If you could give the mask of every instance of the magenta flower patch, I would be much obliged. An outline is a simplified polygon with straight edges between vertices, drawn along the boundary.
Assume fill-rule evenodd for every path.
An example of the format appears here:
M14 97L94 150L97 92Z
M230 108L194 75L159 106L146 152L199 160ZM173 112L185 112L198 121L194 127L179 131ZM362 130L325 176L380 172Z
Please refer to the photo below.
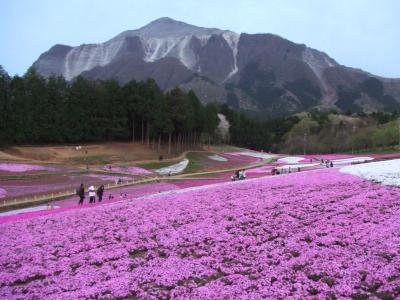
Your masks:
M128 170L126 171L134 175L149 175L153 174L152 172L143 168L138 167L134 166L130 167L129 167L125 170Z
M0 225L0 298L5 299L186 299L394 299L400 297L400 279L399 275L400 257L400 189L369 182L333 169L328 169L242 181L175 191L125 202L121 202L18 221Z
M137 176L144 175L149 175L153 174L152 172L143 168L135 166L106 166L102 168L104 169L103 170L114 172L131 173L129 174L135 175L139 175Z
M0 163L0 171L11 172L18 172L16 173L24 172L35 171L52 170L52 168L42 166L38 165L27 164L9 163Z
M0 198L4 198L7 194L6 190L2 188L0 188Z

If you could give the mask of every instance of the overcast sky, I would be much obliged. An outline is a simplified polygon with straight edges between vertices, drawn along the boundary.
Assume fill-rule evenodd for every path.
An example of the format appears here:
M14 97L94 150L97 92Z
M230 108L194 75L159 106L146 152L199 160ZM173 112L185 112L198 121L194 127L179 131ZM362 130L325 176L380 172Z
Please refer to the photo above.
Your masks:
M400 1L392 0L255 0L89 0L0 0L0 63L11 75L18 74L22 75L38 56L57 43L75 46L85 43L96 43L105 41L125 30L138 28L160 17L168 17L198 26L228 29L236 32L257 33L274 33L298 43L302 43L325 52L341 64L362 69L380 76L400 78Z

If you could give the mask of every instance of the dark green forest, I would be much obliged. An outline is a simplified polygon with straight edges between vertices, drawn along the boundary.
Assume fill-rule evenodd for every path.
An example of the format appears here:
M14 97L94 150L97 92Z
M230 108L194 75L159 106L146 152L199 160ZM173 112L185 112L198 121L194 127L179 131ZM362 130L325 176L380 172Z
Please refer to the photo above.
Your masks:
M231 124L230 133L230 143L251 148L266 148L274 141L270 129L265 124L251 119L225 106L213 102L203 106L193 91L185 92L178 88L163 93L152 79L140 82L132 81L122 86L113 80L101 81L91 81L80 76L70 83L62 77L43 78L31 67L24 76L10 77L4 69L0 67L0 144L5 145L32 144L54 144L112 141L138 141L155 144L168 143L169 147L180 144L191 145L202 143L220 142L220 137L215 132L219 122L217 115L220 112L226 115ZM288 128L278 127L278 132Z
M266 120L259 120L249 117L244 113L225 104L211 103L203 105L193 91L186 92L178 88L163 92L152 79L138 82L132 81L122 86L114 80L94 81L79 77L69 83L62 77L43 78L31 67L24 76L9 76L0 65L0 146L28 144L67 144L118 141L139 141L160 149L161 144L168 145L168 150L207 144L223 142L256 150L292 153L300 153L306 150L316 153L361 150L383 147L392 147L398 144L399 136L396 121L399 116L397 112L388 113L382 112L369 114L355 113L344 115L335 111L323 112L315 110L290 116ZM217 129L219 122L218 113L224 114L230 124L228 139L222 137ZM372 81L363 88L371 93L377 91ZM303 141L306 134L307 140Z

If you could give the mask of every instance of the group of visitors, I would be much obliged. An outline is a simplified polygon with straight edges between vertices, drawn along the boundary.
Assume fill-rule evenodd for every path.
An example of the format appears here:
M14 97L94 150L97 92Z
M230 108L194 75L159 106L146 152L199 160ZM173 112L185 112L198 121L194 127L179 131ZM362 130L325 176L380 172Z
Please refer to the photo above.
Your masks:
M328 160L321 159L321 165L324 165L325 163L326 168L333 167L333 162Z
M278 175L288 173L296 172L300 172L302 168L294 166L292 167L288 166L290 167L284 167L278 168L274 167L271 171L271 175Z
M104 191L104 185L99 186L97 189L97 191L93 185L89 187L88 191L89 199L89 203L95 203L96 201L96 195L97 193L98 201L99 202L101 202L103 197ZM79 203L77 204L81 205L83 204L85 196L85 190L83 184L81 184L79 188L78 188L76 192L79 197Z
M230 177L232 181L240 180L244 180L246 178L245 171L246 170L243 169L236 171L234 175Z
M280 170L275 167L271 170L271 174L274 175L279 175L281 173Z

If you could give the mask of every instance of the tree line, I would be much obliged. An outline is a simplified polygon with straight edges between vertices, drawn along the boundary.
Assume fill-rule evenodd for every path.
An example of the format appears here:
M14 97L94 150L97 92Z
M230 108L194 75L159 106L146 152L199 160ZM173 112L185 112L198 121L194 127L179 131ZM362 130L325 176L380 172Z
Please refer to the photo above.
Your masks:
M255 121L227 107L214 103L203 105L193 91L185 92L178 88L163 93L153 79L138 82L132 81L122 86L114 80L94 81L79 77L69 83L62 77L43 78L32 67L22 76L10 77L0 65L0 142L3 145L29 144L98 142L114 140L128 141L139 141L159 149L162 142L168 143L168 153L174 148L220 141L216 131L219 121L217 114L224 112L231 124L229 142L243 146L262 148L270 139L268 131Z
M18 76L10 77L1 67L0 72L0 140L2 144L23 144L95 142L115 140L130 140L155 145L159 148L162 140L169 142L169 153L174 142L175 146L198 143L203 136L212 136L218 124L218 106L214 104L202 105L193 91L186 93L178 88L163 93L152 79L139 82L133 81L121 86L114 80L100 81L91 81L79 76L71 84L62 77L50 77L46 79L42 77L31 67L23 77Z
M369 114L360 113L344 116L335 111L321 112L313 110L308 113L260 121L249 117L241 111L231 109L225 104L211 103L203 105L193 91L185 92L178 88L163 92L151 78L145 81L131 81L122 86L114 80L94 81L79 77L69 83L62 77L43 78L32 67L22 76L10 77L0 65L0 145L37 144L55 144L118 141L138 141L160 151L161 143L168 144L168 154L173 149L179 150L201 144L223 142L256 150L292 153L301 153L305 150L317 153L344 151L398 145L399 135L397 119L400 117L398 112L388 113L380 112ZM230 124L228 140L222 139L216 130L219 123L218 113L224 114Z

